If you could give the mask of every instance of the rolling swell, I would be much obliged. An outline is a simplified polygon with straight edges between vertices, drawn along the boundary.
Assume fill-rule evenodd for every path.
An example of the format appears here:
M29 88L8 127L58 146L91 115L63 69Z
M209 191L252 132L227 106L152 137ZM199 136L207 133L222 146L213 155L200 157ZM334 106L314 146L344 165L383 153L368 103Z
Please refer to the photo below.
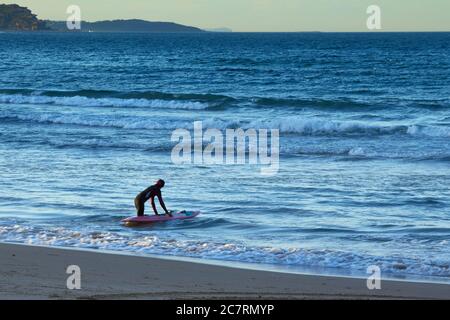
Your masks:
M170 109L201 110L209 108L209 104L196 101L172 100L153 99L143 98L127 98L107 97L95 98L77 95L75 96L60 96L34 95L12 94L14 95L0 95L0 103L24 105L28 104L47 105L58 105L84 107L134 107L147 108Z
M267 120L227 120L218 118L198 119L203 121L204 129L211 128L223 130L233 128L252 129L278 129L280 133L303 136L346 136L350 135L361 136L402 135L433 137L450 137L450 127L442 125L431 125L411 123L395 125L387 123L379 123L371 124L360 121L338 121L301 117L286 117ZM158 120L151 117L124 116L118 117L114 115L75 114L49 113L20 113L13 111L5 110L0 113L0 119L12 121L20 121L66 125L75 125L91 127L104 127L130 129L144 129L148 130L163 129L171 130L178 129L193 129L193 121L182 120L178 119Z
M377 108L369 103L360 101L353 101L349 99L344 100L334 99L323 99L319 98L315 99L299 99L275 98L265 97L263 98L254 98L253 101L256 105L270 107L300 107L298 108L309 107L331 109L361 109L365 110L370 109Z
M9 104L39 104L90 107L127 107L173 109L198 110L222 110L227 108L243 106L261 109L270 108L302 109L306 108L342 111L353 111L360 112L390 110L398 108L441 109L445 110L450 107L450 103L447 99L433 100L419 100L397 99L378 97L374 100L363 96L358 96L342 98L338 97L330 98L311 98L255 97L240 96L232 97L231 95L202 93L172 93L153 91L130 91L90 90L61 91L51 90L15 89L0 89L0 103Z
M181 93L170 93L154 91L126 91L100 90L78 90L68 91L46 90L22 89L0 89L0 95L42 96L51 97L73 97L102 98L138 99L159 100L190 100L207 103L210 102L214 103L217 102L233 102L234 98L223 95L211 94Z
M308 97L302 98L284 98L264 97L252 98L251 100L257 107L281 107L294 109L297 108L306 108L321 109L335 111L358 111L365 112L370 111L400 109L404 110L405 108L428 109L432 110L441 109L445 110L450 108L450 101L447 99L423 100L409 99L405 98L395 99L388 97L355 95L351 97L317 98Z

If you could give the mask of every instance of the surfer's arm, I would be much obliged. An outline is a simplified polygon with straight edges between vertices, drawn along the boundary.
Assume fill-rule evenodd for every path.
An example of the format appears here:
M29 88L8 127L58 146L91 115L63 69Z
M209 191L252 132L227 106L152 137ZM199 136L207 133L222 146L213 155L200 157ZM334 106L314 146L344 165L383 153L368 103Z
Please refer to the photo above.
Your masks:
M151 203L153 210L156 215L159 215L156 208L155 204L154 197L151 198Z
M170 214L170 213L167 209L164 202L161 194L159 193L157 196L161 206L165 212L166 214Z

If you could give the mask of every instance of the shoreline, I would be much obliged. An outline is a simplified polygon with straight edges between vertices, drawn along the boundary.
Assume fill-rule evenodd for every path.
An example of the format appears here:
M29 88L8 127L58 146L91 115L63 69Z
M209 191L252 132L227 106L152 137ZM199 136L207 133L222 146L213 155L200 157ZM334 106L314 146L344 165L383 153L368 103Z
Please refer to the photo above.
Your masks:
M87 249L47 247L22 244L0 243L0 299L263 299L450 299L450 284L401 280L381 280L381 290L368 290L366 284L366 279L353 277L303 274L278 271L260 270L193 260L168 257L154 257L133 255L125 252L104 252ZM65 271L69 265L78 265L81 270L81 290L68 290L66 284L68 275Z
M336 271L334 272L329 269L322 269L324 272L315 271L314 268L308 268L286 265L282 265L258 263L230 260L225 260L184 256L154 254L127 251L76 247L54 246L48 245L30 244L15 242L7 242L0 241L0 247L2 244L53 249L59 249L71 251L78 251L122 256L129 257L138 257L163 260L201 264L210 266L225 267L235 269L239 269L268 272L306 276L317 276L356 279L365 281L370 274L356 273L350 274ZM441 284L450 285L450 278L446 281L442 280L437 277L427 276L421 278L418 276L406 276L404 277L392 275L386 277L382 276L383 281L409 282L414 283Z

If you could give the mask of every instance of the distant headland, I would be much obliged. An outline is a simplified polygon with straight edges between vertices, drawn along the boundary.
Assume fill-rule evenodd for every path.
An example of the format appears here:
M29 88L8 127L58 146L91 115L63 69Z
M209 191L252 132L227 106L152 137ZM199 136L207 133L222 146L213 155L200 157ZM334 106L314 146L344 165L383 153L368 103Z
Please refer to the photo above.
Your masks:
M31 12L28 8L24 7L14 4L8 5L4 4L0 4L0 30L23 31L27 31L48 30L46 26L46 22L38 19L36 15Z
M121 32L160 33L179 33L177 32L186 33L205 32L201 29L170 22L154 22L136 19L131 19L129 20L114 20L91 22L81 21L81 29L77 32ZM63 32L68 30L66 25L66 21L46 21L46 25L50 30Z
M164 33L197 33L206 31L199 28L179 24L171 22L154 22L136 19L129 20L114 20L91 22L81 21L81 30L76 30L76 32L119 32ZM0 30L5 31L44 31L75 32L67 29L66 21L62 21L40 20L30 9L14 4L8 5L4 4L0 4Z

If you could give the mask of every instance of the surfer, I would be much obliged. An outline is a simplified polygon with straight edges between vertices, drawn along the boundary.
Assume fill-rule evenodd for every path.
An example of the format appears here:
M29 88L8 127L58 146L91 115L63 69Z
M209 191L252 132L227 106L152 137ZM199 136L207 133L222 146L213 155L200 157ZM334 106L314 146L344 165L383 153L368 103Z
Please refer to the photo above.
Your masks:
M151 203L154 213L158 216L160 215L157 211L154 200L155 196L158 197L159 202L161 206L167 215L172 216L172 215L167 209L162 198L161 191L165 184L164 180L159 179L155 184L149 187L137 195L134 201L137 212L137 216L144 216L144 206L145 202L151 199Z

